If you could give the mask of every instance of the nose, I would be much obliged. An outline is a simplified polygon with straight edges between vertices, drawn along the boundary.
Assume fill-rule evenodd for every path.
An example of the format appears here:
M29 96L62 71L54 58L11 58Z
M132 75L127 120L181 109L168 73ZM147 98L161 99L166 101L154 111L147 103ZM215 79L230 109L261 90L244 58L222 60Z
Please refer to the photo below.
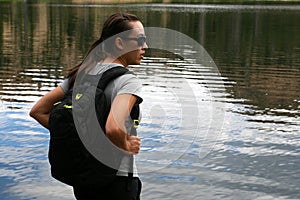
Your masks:
M148 47L147 43L145 42L142 47L143 49L147 49Z

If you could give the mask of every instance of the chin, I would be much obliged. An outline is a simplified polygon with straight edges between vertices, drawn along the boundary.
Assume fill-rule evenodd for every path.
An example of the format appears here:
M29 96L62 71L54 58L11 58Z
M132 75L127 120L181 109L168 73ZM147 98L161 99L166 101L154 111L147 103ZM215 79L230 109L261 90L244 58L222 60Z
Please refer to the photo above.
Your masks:
M137 61L133 64L136 65L140 65L141 64L141 60Z

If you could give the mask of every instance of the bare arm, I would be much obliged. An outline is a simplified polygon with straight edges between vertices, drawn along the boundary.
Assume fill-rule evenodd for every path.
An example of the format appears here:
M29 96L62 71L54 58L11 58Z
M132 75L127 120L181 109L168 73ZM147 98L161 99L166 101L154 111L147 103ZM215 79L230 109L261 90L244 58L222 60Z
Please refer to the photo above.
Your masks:
M32 108L29 114L32 117L36 120L42 125L46 128L48 129L48 125L49 117L50 113L54 106L52 105L61 99L64 95L64 92L60 86L57 87L45 95L38 101L36 103Z
M125 121L128 117L130 114L131 110L134 105L136 101L136 97L130 94L121 94L116 96L112 104L110 113L109 114L106 124L106 135L115 145L124 150L128 151L128 152L137 154L139 152L140 148L140 138L136 136L132 136L128 135L126 129L125 125Z

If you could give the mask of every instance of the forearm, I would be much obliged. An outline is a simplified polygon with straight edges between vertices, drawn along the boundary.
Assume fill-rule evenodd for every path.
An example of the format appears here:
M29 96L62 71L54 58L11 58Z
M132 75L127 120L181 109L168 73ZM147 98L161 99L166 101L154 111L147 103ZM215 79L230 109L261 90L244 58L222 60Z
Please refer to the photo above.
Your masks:
M136 136L132 136L127 134L123 131L120 130L120 131L107 132L106 134L108 138L113 144L122 149L130 153L136 154L139 153L141 142L140 143L140 138Z
M46 128L48 128L48 124L50 113L54 106L52 105L61 99L63 97L64 93L64 92L61 87L58 87L48 93L44 96L38 101L36 103L32 108L29 114L30 116L36 120L43 126Z
M111 110L108 116L106 124L106 134L109 139L118 147L128 152L133 153L138 153L140 148L140 139L136 136L130 136L127 132L125 125L125 121L129 116L133 106L134 105L136 101L136 97L132 95L128 94L121 94L116 97L113 102L111 108Z
M49 127L48 125L50 113L53 107L53 103L51 106L50 102L49 102L44 99L46 97L42 97L32 108L29 114L32 118L33 118L43 126L48 129Z
M50 113L34 113L30 112L30 116L33 118L43 126L48 129L49 127L48 125Z
M127 136L125 129L121 128L117 127L119 126L110 127L112 126L107 126L106 129L106 135L111 142L118 147L126 151L128 151Z

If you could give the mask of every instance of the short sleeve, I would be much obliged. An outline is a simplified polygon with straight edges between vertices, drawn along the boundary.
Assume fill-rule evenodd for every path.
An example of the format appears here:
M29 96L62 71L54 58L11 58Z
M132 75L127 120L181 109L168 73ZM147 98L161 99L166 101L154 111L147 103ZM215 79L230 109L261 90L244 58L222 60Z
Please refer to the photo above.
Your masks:
M117 91L116 95L123 94L131 94L137 97L138 104L139 102L140 104L143 100L141 96L142 86L142 85L139 79L133 74L125 74L125 75L118 77L115 82L116 87L116 91Z
M60 86L64 92L65 93L68 91L69 87L69 79L65 79L60 85Z

